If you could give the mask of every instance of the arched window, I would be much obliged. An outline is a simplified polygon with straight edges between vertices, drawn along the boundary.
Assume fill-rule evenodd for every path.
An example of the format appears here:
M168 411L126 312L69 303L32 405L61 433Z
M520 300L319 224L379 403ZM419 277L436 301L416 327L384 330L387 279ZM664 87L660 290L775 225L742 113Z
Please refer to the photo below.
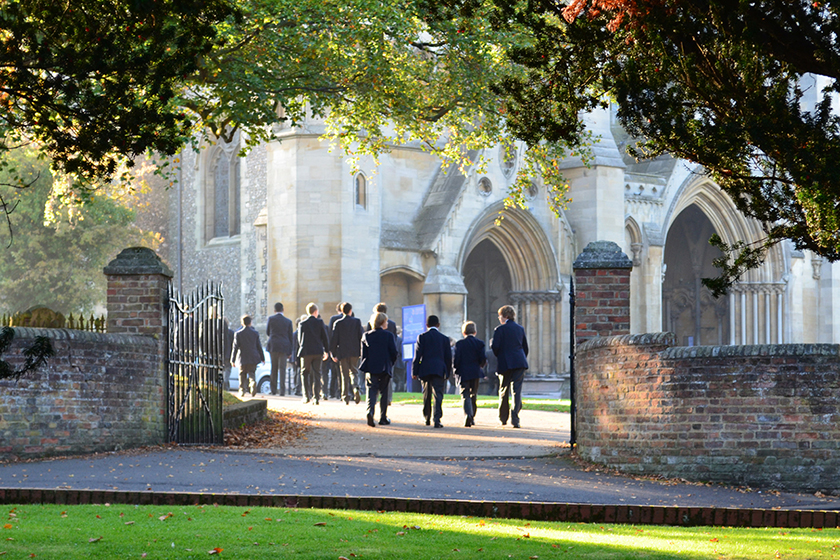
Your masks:
M486 177L482 177L478 182L478 189L480 194L485 196L489 196L492 192L492 182Z
M355 178L355 202L356 206L363 209L366 208L366 178L362 173L358 173Z
M224 152L219 150L215 159L214 185L213 188L214 199L213 230L213 237L228 237L230 234L229 222L230 214L230 170L230 160Z
M238 145L225 145L221 144L210 148L207 158L208 163L205 175L204 199L205 235L206 240L231 237L240 234L240 202L241 198L240 161L238 154Z
M539 188L532 182L524 194L524 198L528 201L532 201L536 198L539 193Z

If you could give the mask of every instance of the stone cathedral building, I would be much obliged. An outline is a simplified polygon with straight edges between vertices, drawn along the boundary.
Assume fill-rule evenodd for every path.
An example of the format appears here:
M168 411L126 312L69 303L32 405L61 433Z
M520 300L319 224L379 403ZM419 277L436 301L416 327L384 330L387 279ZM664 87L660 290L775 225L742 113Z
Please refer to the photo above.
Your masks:
M589 116L589 126L601 138L589 168L575 158L564 162L564 172L571 185L569 208L559 218L549 210L544 185L535 180L528 193L528 209L504 210L502 222L496 222L520 162L518 155L497 148L485 154L491 161L484 172L441 169L439 160L410 145L383 156L373 174L371 161L361 161L362 172L354 174L344 158L318 139L324 128L317 122L279 130L280 141L262 145L240 159L237 143L204 146L199 152L185 151L177 185L162 194L167 211L162 255L176 273L175 280L185 292L208 279L225 283L226 314L234 325L242 313L251 313L261 333L275 301L283 301L288 317L300 316L308 301L315 301L328 318L339 301L349 301L363 320L377 301L388 302L390 318L401 324L400 307L422 303L441 318L443 332L456 339L465 318L477 322L479 337L488 339L497 323L496 310L505 303L514 304L531 346L529 378L551 388L568 375L570 350L569 291L573 262L587 244L597 240L616 241L631 259L631 332L673 331L684 345L771 344L785 342L838 342L840 322L840 264L832 264L788 244L775 247L761 268L750 271L728 296L715 300L699 281L716 273L711 263L717 252L707 242L715 231L728 243L762 238L761 226L738 213L730 199L694 165L668 157L638 163L623 154L624 134L606 110Z

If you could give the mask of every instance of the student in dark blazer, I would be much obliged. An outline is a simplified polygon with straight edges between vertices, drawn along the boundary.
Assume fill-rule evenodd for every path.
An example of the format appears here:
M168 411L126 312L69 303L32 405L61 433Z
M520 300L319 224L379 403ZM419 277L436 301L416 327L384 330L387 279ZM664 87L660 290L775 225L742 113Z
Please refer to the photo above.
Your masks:
M298 330L298 339L299 347L297 356L300 361L301 373L304 395L302 401L307 404L314 398L315 404L318 405L321 392L321 380L320 376L321 364L328 356L329 342L324 322L319 318L319 311L316 303L309 303L306 308L308 315L300 324Z
M249 388L251 395L255 396L257 392L255 373L257 366L265 361L265 359L258 332L251 325L252 318L248 315L244 315L241 319L242 327L234 333L234 336L230 359L231 365L239 368L239 396L244 396L246 384Z
M370 322L374 328L363 335L361 342L362 359L359 367L365 373L367 392L367 425L375 427L374 416L377 396L388 384L391 378L393 365L397 358L397 350L394 336L385 329L387 325L387 316L383 313L375 313ZM387 415L388 400L387 393L383 393L380 403L380 425L390 425Z
M509 416L513 428L520 428L519 413L522 407L522 397L521 393L525 372L528 367L527 356L529 350L524 328L515 322L515 309L508 304L499 309L498 314L500 325L494 331L491 347L498 360L497 369L497 375L499 379L499 417L502 425L506 425ZM510 410L509 397L511 390L513 394L514 408Z
M374 307L372 313L373 313L372 318L377 313L382 313L387 315L387 304L383 302L379 302ZM398 335L396 323L389 318L387 322L386 330L392 334L398 340ZM390 404L391 398L393 392L392 381L387 387L383 389L383 394L388 400ZM365 327L366 331L373 330L372 323L369 322ZM398 352L400 347L397 341Z
M455 378L459 386L465 417L465 426L470 427L474 425L474 417L476 412L478 388L480 379L485 377L483 368L486 363L484 342L476 337L477 328L474 322L468 321L462 325L462 333L464 338L456 342L453 361Z
M441 423L443 394L446 380L452 372L452 356L449 338L439 331L439 320L437 316L431 314L427 319L427 331L418 336L415 346L414 357L412 363L412 377L421 381L423 393L423 413L426 425L430 425L430 421L432 414L432 400L434 396L434 428L444 428Z
M339 398L341 390L341 377L339 364L330 359L323 365L326 373L322 373L322 382L327 381L326 385L322 387L326 398L327 394L331 398ZM327 326L328 337L330 340L330 345L332 345L333 328L336 321L342 318L343 314L342 310L345 302L339 302L336 307L336 314L330 317Z
M266 333L268 337L267 347L271 361L270 387L272 395L278 395L285 396L285 378L287 359L292 356L293 346L293 328L292 321L283 315L284 307L282 303L278 302L274 304L275 313L268 318ZM278 386L278 376L279 378L279 389Z
M342 310L342 316L334 322L330 339L330 350L335 367L340 372L341 384L341 397L347 405L352 399L358 404L360 400L360 395L356 380L361 349L362 338L364 333L361 322L358 318L352 316L352 305L348 302L344 302Z

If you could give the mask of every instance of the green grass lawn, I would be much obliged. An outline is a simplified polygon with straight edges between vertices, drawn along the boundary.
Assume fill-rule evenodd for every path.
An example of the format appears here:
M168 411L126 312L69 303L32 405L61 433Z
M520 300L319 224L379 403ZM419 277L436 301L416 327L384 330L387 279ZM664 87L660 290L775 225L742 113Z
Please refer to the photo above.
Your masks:
M558 412L569 412L570 408L570 400L566 399L531 399L523 398L523 410L538 410ZM395 392L392 401L393 404L422 404L422 393ZM498 408L498 396L490 396L480 395L478 398L478 408ZM460 395L446 394L444 397L444 407L456 408L461 406Z
M663 559L667 558L733 560L738 559L840 559L840 529L797 529L677 528L673 527L556 523L408 514L333 510L199 506L137 506L108 504L97 506L28 505L4 506L0 543L0 554L9 558L89 559L108 558L208 558L274 559L291 557L307 559L461 559L483 558L546 559Z
M571 402L567 399L530 399L524 398L523 403L523 410L538 410L558 412L569 412ZM391 403L396 404L422 404L422 393L395 392ZM498 396L478 396L478 408L498 408ZM459 395L448 394L444 395L444 407L459 408L461 404ZM242 401L229 391L223 391L223 398L224 406L228 406Z

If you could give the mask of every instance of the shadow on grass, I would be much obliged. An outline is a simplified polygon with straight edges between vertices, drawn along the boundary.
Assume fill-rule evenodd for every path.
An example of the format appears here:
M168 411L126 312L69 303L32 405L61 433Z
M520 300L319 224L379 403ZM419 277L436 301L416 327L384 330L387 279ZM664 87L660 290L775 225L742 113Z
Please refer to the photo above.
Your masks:
M291 557L315 559L358 558L397 559L534 558L651 559L752 558L805 558L817 556L828 557L840 534L837 530L805 530L785 531L757 529L649 527L556 523L376 512L199 506L8 506L0 552L10 557L77 558L206 558L209 553L225 558L268 558Z

